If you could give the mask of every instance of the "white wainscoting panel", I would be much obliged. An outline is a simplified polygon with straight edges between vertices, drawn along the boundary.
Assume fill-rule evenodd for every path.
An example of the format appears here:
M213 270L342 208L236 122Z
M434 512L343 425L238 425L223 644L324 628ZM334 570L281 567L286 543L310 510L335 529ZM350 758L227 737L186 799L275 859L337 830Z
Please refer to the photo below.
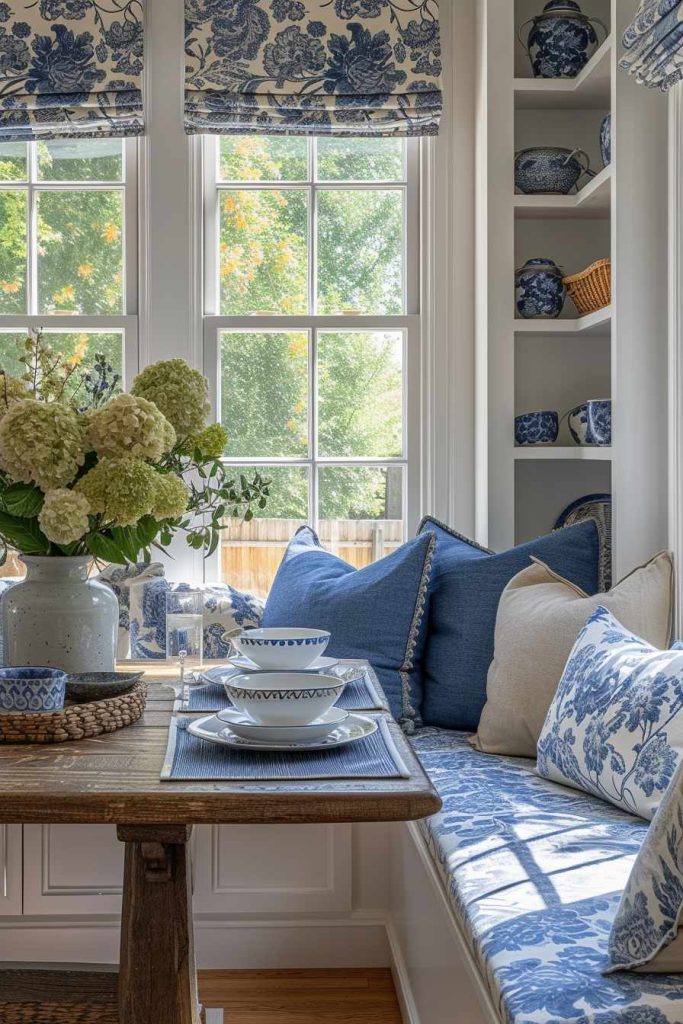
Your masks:
M24 829L24 914L29 915L103 915L120 913L124 846L117 840L114 825L26 825Z
M18 825L0 825L0 916L9 916L21 914L22 910L22 827Z
M352 909L351 864L351 825L239 825L235 826L200 827L196 831L193 854L194 870L194 906L196 914L277 914L346 913Z

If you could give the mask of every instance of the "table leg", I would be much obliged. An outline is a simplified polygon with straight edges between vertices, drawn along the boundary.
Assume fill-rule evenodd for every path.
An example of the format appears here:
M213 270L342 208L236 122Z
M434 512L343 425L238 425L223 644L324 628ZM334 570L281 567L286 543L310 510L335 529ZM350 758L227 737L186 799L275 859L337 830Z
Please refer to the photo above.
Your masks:
M189 845L191 826L134 826L120 825L117 829L118 838L126 844L125 857L118 1003L120 1024L199 1024L197 985L193 943L191 877Z

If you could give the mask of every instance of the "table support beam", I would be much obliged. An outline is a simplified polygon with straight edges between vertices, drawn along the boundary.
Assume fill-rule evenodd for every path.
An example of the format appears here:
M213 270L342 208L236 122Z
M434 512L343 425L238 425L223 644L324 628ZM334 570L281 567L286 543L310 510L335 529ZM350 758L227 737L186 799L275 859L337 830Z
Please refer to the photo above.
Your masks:
M118 1000L120 1024L199 1024L198 998L193 939L189 842L192 826L140 826L118 825L117 830L118 839L126 844L125 856Z

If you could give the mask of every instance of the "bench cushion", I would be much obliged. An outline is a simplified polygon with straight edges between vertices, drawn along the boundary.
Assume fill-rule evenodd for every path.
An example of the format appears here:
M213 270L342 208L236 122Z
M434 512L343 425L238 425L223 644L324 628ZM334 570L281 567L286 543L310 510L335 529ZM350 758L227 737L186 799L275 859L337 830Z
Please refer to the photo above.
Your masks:
M535 776L533 761L478 753L467 744L466 734L427 728L413 736L414 747L445 803L441 811L420 825L441 876L454 912L496 1006L505 1024L673 1024L683 1020L683 980L680 976L619 973L604 977L600 973L609 966L608 937L621 895L648 824L597 799Z

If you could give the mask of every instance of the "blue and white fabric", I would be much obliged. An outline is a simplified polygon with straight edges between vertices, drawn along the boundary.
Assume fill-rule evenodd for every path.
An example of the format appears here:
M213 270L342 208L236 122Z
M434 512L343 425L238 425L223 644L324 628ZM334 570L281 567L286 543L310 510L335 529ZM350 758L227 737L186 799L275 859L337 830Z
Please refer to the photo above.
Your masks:
M621 973L603 977L601 972L609 966L608 942L619 899L646 831L647 824L593 797L550 782L535 775L533 761L480 754L468 747L465 734L425 728L411 742L443 800L443 809L420 826L443 882L453 910L501 1021L507 1024L679 1024L683 1019L683 986L680 976Z
M590 793L645 818L652 818L677 768L683 749L683 650L658 650L626 629L608 610L601 606L592 613L576 639L538 741L538 774Z
M636 76L638 82L649 87L656 87L666 91L683 78L683 0L641 0L636 16L625 32L622 42L626 52L618 64L621 68Z
M622 969L632 969L648 964L648 970L657 969L656 961L660 953L676 939L683 911L683 764L680 764L662 800L634 864L621 899L609 938L610 971ZM679 949L677 969L683 971L683 955Z
M0 3L0 141L67 138L95 138L141 135L144 129L141 85L143 70L143 0L7 0Z
M257 597L237 590L226 584L203 585L197 588L187 583L172 583L165 579L147 580L132 588L130 616L131 626L131 657L135 659L152 659L163 660L166 656L166 597L168 593L193 589L200 589L203 595L203 655L206 660L221 659L225 660L231 652L229 640L224 634L238 628L260 627L264 603Z
M126 565L110 564L98 575L97 579L111 588L116 595L119 605L119 624L117 646L117 659L126 659L131 657L130 627L130 600L131 588L148 580L164 576L164 565L158 561L147 563L131 563Z
M437 134L442 104L438 0L208 0L185 0L186 53L185 124L187 133L348 136L404 136Z
M329 630L331 638L325 654L339 658L366 659L376 672L394 716L406 731L412 730L416 716L426 639L429 584L435 538L429 533L410 541L371 565L358 570L322 547L316 533L308 526L299 529L287 548L268 597L263 618L263 627L297 627Z

